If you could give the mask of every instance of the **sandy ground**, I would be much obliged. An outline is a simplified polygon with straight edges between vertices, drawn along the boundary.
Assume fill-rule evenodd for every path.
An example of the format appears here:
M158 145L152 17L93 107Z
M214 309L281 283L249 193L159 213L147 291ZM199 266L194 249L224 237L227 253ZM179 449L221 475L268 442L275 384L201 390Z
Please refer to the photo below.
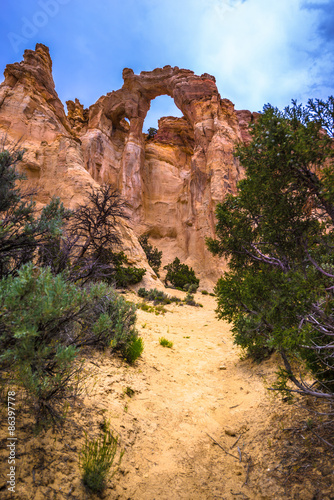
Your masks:
M4 479L5 470L1 470L0 494L5 498L36 499L87 499L96 497L87 492L82 483L78 466L78 453L84 441L84 430L92 438L98 436L101 423L106 419L119 437L119 445L125 451L120 467L109 481L102 498L138 500L281 499L289 498L273 473L280 465L271 449L275 440L280 439L279 429L289 425L289 414L282 403L272 398L266 388L273 379L277 364L276 357L258 366L240 358L240 351L233 343L229 325L217 320L214 312L216 305L215 298L197 293L196 298L204 307L169 305L167 314L158 316L138 309L138 329L145 342L144 355L131 367L118 358L109 354L96 355L86 363L90 374L87 386L88 392L76 413L71 415L61 435L50 431L31 438L28 421L17 430L23 435L18 446L20 460L17 475L17 496L8 496ZM308 484L292 498L307 500L313 498L312 488ZM172 350L158 344L161 336L173 342ZM2 450L2 467L7 452ZM182 292L172 291L173 295L185 296ZM136 295L128 294L128 299L136 300ZM24 422L23 412L17 418Z

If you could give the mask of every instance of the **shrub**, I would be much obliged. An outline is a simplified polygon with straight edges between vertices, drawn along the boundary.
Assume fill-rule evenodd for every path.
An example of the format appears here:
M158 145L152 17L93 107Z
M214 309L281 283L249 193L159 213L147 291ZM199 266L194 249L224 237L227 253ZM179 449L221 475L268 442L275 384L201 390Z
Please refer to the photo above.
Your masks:
M180 302L180 299L177 297L171 297L166 294L162 291L160 291L155 288L150 290L146 290L145 288L140 288L137 293L140 297L154 302L155 305L160 304L165 304L163 305L169 304L172 302Z
M146 312L155 313L156 315L163 314L164 314L168 311L160 304L161 305L152 306L148 304L145 302L140 302L142 303L137 303L137 308L142 310Z
M149 292L147 296L147 299L153 301L155 305L156 304L169 304L170 302L170 300L168 296L162 291L160 291L154 288L154 289L149 290Z
M143 341L141 337L134 336L125 346L122 351L124 357L130 364L134 363L137 359L142 353L144 349L144 345Z
M161 265L162 253L163 252L159 250L148 243L148 235L141 235L138 240L144 251L146 255L149 264L153 270L157 275L159 278L159 269Z
M194 295L189 292L188 292L185 298L184 297L184 302L188 305L195 306L196 304L195 300L194 299Z
M147 132L148 132L147 140L148 138L148 140L152 138L157 134L158 130L156 128L150 127Z
M145 302L139 302L141 303L137 303L136 307L146 312L154 312L154 308L155 307L151 306Z
M165 279L165 284L167 285L169 281L170 283L177 288L180 288L184 290L187 285L195 285L197 290L199 283L199 279L195 277L195 272L185 264L181 264L180 260L176 257L173 262L169 264L164 267L167 271Z
M166 338L162 337L160 338L159 339L159 344L164 347L171 348L173 347L173 342L167 340Z
M91 440L86 433L85 444L79 455L79 464L83 474L83 482L91 491L99 493L103 491L106 485L106 481L111 468L113 465L118 446L118 437L114 437L107 425L106 431L96 440ZM123 455L123 451L120 456L119 464Z
M67 224L62 226L60 234L54 235L40 248L38 264L50 267L55 275L66 270L68 280L81 283L110 277L110 275L115 273L115 268L113 257L118 255L113 252L114 247L121 244L120 234L118 228L120 219L127 219L128 217L125 212L125 206L119 194L106 184L97 189L93 189L88 195L88 203L80 205L76 210L68 213Z
M67 211L56 198L38 214L32 201L26 202L15 182L23 177L15 172L15 163L22 157L21 153L0 152L0 159L0 377L2 385L10 380L24 388L38 423L45 424L50 420L54 422L64 415L64 409L78 394L84 376L83 363L80 357L84 349L89 347L104 349L108 347L118 350L131 362L143 346L135 328L135 306L128 303L105 283L95 281L99 277L108 278L115 268L115 262L111 264L105 260L111 256L121 265L126 259L123 253L114 254L110 246L119 242L117 227L119 217L123 217L123 205L118 195L107 186L90 193L90 207L81 206L76 212ZM67 220L66 232L63 227Z
M21 267L16 277L9 276L0 280L0 308L2 312L0 319L0 370L4 375L8 372L11 379L26 390L35 412L37 422L47 423L50 417L53 421L61 418L65 404L76 397L84 376L83 368L79 356L81 350L88 347L102 348L111 347L122 352L126 358L132 359L127 349L132 349L137 335L134 324L136 320L135 306L127 302L105 284L101 283L82 288L66 281L62 275L53 276L49 268L39 268L30 263Z
M146 298L148 296L149 292L144 288L139 288L137 293L139 297L144 298Z
M167 311L162 304L161 304L154 306L154 311L156 315L163 314L165 314Z
M130 285L139 283L142 279L146 272L146 269L142 268L138 268L126 266L122 264L128 264L128 259L122 250L121 252L113 255L112 260L115 267L113 271L110 274L110 278L107 280L115 283L116 287L125 288Z
M208 291L204 290L203 290L200 292L204 295L208 295Z
M0 152L0 250L0 278L11 275L15 275L20 267L36 257L37 249L48 243L50 239L57 237L61 232L64 220L68 218L69 213L58 200L54 199L39 214L31 198L33 192L26 192L22 194L17 185L25 177L16 171L16 165L22 158L24 152L16 151L10 152L6 150Z
M46 419L51 416L53 420L61 415L64 402L75 397L82 373L81 366L77 361L78 349L71 337L77 335L80 315L87 307L90 301L90 294L65 281L62 276L53 276L49 269L38 269L32 264L25 264L18 272L16 277L10 276L0 281L0 308L2 312L0 319L0 370L4 373L8 370L15 382L25 388L35 408L37 421Z
M85 323L89 326L82 341L82 345L98 347L103 349L109 347L122 352L125 347L137 334L135 326L136 318L136 306L129 302L108 286L105 285L105 293L101 298L97 298L88 310L85 316ZM101 288L101 283L98 288Z

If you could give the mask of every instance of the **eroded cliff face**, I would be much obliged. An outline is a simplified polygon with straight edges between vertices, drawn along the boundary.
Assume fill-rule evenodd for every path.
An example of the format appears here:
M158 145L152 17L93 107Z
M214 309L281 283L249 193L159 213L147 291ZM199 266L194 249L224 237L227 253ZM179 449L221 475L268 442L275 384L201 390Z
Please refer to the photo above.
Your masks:
M38 201L45 204L53 195L60 196L66 206L73 207L84 201L90 188L106 182L118 189L128 203L131 216L130 226L122 227L125 250L134 264L149 269L144 284L158 283L136 238L145 232L149 234L151 242L163 252L163 265L177 256L184 262L193 267L201 280L201 285L210 287L220 275L223 267L222 261L212 257L205 247L205 237L214 235L215 220L214 215L215 206L226 194L236 192L236 184L242 175L242 169L232 155L235 141L247 140L247 123L254 119L250 112L236 112L232 103L220 97L213 76L206 74L198 77L191 71L168 66L136 75L129 68L123 71L124 84L122 88L103 96L87 110L76 100L67 102L67 116L55 90L52 74L52 63L47 47L37 43L35 51L25 50L23 62L8 65L5 71L5 80L0 87L0 130L9 144L20 140L26 151L22 167L27 173L28 181L38 187ZM169 95L183 114L182 118L165 117L160 119L158 134L150 139L141 130L152 99L160 95Z

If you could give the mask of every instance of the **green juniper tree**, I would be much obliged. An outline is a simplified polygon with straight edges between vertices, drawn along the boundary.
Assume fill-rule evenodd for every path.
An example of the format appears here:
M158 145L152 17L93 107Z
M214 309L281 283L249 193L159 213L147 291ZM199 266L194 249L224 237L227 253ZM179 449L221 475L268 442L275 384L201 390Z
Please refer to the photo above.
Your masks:
M147 140L148 138L148 140L153 138L158 132L158 130L156 128L152 127L150 127L147 132L148 132Z
M237 146L236 153L245 169L245 178L239 183L237 196L228 195L217 207L216 239L207 239L207 245L212 252L228 259L229 269L218 282L215 290L218 300L218 316L232 323L235 341L253 357L260 358L276 349L281 355L286 366L280 388L285 388L288 379L294 382L297 392L330 399L334 397L334 229L334 159L333 136L334 101L332 96L327 102L310 100L305 108L295 102L283 112L269 105L265 106L263 112L251 129L252 142ZM317 382L311 385L294 371L294 360L301 362L310 371Z
M192 285L192 291L196 291L199 285L199 279L197 278L193 269L188 267L187 265L180 262L179 258L176 257L173 262L163 267L168 271L165 278L165 284L167 285L169 281L173 286L186 290Z
M19 184L25 177L17 172L16 165L22 158L23 151L11 151L5 150L0 153L0 278L6 276L15 274L21 266L34 258L38 249L47 244L52 239L59 237L64 221L68 220L70 212L65 209L58 199L53 199L39 214L36 209L35 204L31 199L33 193L21 191Z
M159 278L159 270L161 265L162 255L162 251L160 251L155 247L149 243L148 242L148 235L143 234L143 235L138 238L138 240L144 251L146 255L149 264L157 275Z

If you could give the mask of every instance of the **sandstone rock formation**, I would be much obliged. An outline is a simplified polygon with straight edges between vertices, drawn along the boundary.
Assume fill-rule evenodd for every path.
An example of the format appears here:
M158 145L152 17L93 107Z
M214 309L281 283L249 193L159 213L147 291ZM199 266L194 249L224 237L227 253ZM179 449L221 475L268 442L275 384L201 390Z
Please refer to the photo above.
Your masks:
M38 201L45 204L53 195L60 196L66 206L73 207L84 200L90 187L106 182L117 188L128 202L131 215L130 227L123 227L126 252L135 265L148 267L146 284L153 283L156 278L148 265L136 237L145 232L149 234L151 242L163 252L164 264L177 257L194 268L204 286L211 286L221 274L223 263L208 252L205 246L205 237L214 235L215 220L214 211L216 205L227 193L236 191L236 185L243 172L233 155L235 141L247 140L247 123L253 119L251 112L235 112L232 102L219 96L214 77L207 74L197 76L191 71L169 66L136 75L130 68L123 71L124 84L122 88L103 96L86 111L77 99L67 102L68 112L67 116L55 90L52 74L52 64L48 48L38 43L35 51L25 50L23 62L8 65L5 71L5 80L0 87L0 131L9 143L20 141L26 149L23 166L29 180L39 188ZM150 139L141 130L152 99L160 95L169 95L183 114L183 118L161 117L157 135Z

